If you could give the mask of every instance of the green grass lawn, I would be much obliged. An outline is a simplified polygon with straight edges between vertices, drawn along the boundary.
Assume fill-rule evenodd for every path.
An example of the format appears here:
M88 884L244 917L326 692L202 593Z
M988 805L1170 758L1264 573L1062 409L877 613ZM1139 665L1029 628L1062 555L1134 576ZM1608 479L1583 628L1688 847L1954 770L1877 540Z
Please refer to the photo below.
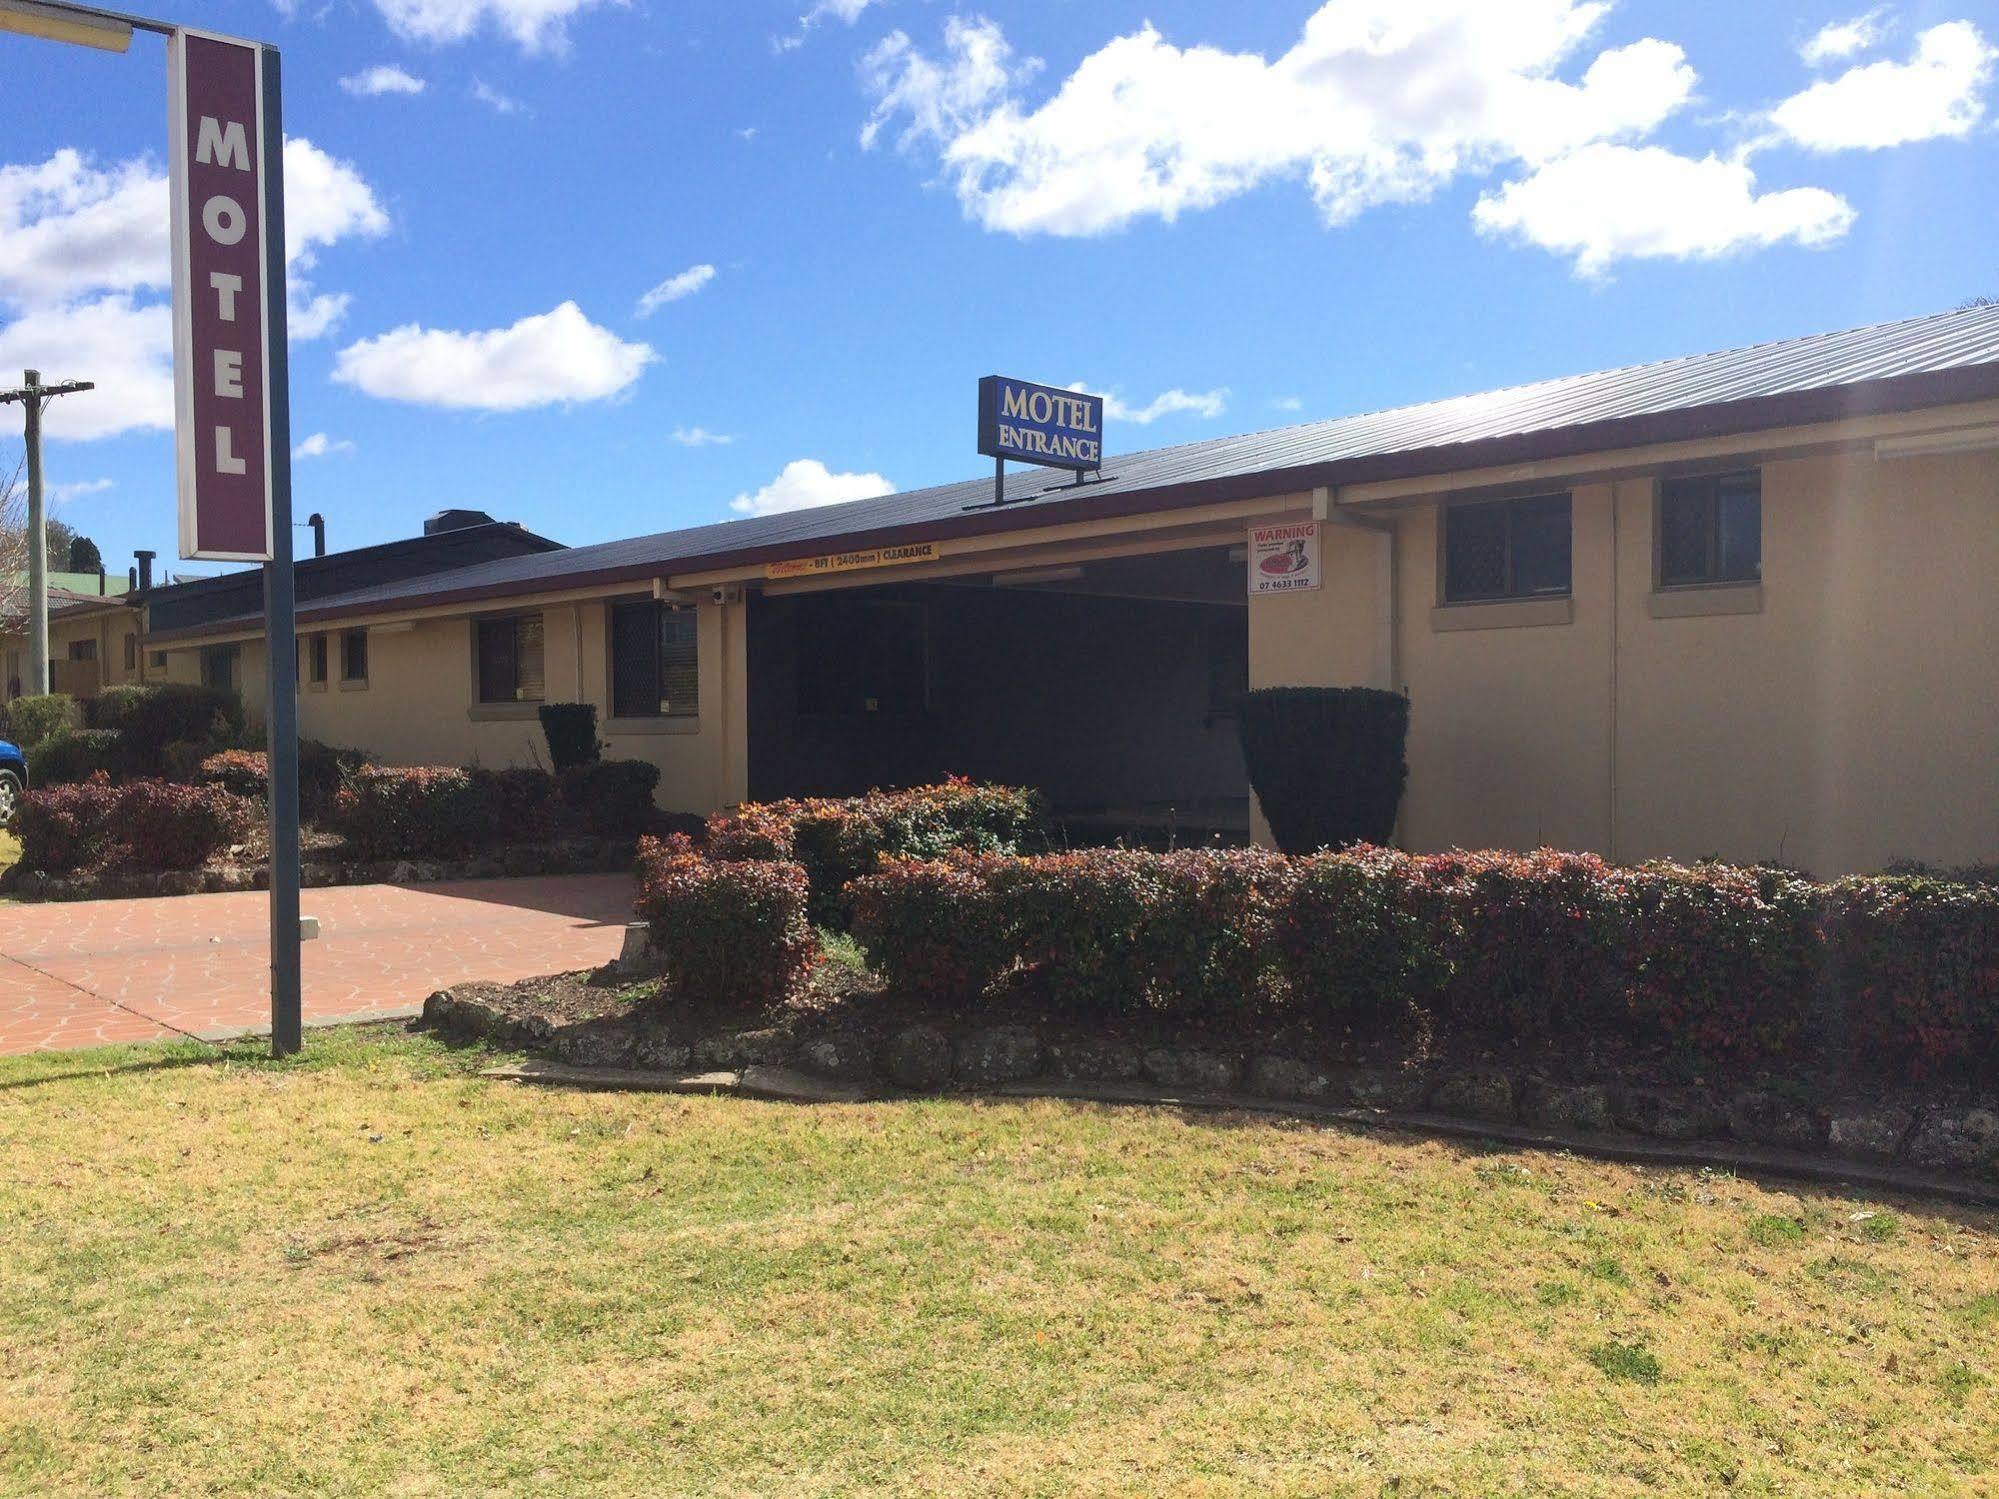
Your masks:
M269 1065L251 1049L141 1048L0 1061L0 1487L14 1493L1303 1494L1970 1493L1999 1466L1999 1216L1925 1205L1242 1117L1036 1103L937 1101L812 1108L735 1100L535 1091L476 1079L483 1055L377 1030L312 1034L304 1061Z

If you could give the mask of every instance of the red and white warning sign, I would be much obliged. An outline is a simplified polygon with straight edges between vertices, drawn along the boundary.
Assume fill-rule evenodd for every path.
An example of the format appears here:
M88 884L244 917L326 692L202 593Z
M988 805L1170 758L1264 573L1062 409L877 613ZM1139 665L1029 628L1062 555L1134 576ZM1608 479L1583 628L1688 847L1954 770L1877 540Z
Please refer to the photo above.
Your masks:
M1249 527L1248 592L1251 596L1316 589L1321 585L1320 527L1316 520Z

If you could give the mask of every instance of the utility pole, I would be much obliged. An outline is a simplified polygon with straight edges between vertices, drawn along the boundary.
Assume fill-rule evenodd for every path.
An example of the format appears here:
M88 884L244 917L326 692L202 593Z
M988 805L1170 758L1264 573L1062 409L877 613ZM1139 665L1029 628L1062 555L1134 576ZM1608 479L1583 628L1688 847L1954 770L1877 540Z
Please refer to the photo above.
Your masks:
M46 522L41 454L41 417L43 404L54 397L94 389L94 382L71 380L43 386L37 369L24 370L22 387L0 392L0 405L18 401L24 406L27 489L30 682L35 696L49 693L48 614Z

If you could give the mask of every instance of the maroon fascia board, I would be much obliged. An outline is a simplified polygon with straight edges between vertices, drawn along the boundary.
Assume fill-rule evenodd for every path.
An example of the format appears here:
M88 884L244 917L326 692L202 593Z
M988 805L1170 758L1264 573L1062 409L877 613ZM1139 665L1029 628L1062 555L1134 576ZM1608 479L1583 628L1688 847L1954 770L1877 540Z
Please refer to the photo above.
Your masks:
M946 540L1157 512L1307 490L1426 476L1632 447L1741 434L1999 397L1999 364L1931 372L1646 414L1527 433L1217 477L1065 501L1058 512L1030 503L786 543L572 572L556 572L528 581L439 589L381 602L383 612L512 597L543 591L647 580L679 571L712 571L915 540ZM376 606L299 611L301 624L373 612ZM169 639L219 631L212 627L151 637ZM559 565L562 551L546 555Z

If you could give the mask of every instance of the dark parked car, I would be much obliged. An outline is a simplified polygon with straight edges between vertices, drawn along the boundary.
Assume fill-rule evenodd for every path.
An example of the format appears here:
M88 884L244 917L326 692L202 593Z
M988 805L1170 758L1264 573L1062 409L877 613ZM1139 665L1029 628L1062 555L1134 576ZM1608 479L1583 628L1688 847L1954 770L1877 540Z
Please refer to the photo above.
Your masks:
M27 778L24 754L18 746L10 742L0 740L0 829L12 825Z

